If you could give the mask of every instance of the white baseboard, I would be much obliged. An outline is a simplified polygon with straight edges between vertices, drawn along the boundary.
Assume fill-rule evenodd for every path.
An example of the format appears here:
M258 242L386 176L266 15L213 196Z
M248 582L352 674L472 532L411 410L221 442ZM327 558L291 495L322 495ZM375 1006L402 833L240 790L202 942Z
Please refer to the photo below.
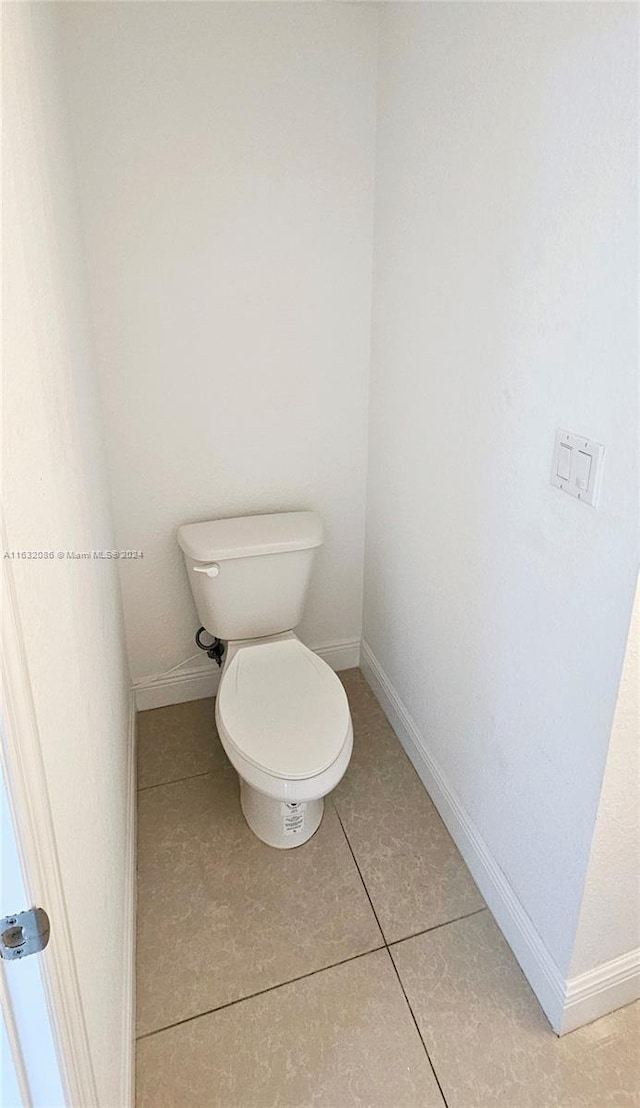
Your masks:
M367 643L363 640L361 648L361 669L441 816L494 917L519 963L552 1027L559 1035L569 1032L635 999L638 994L638 951L572 979L565 979L512 888L477 829L431 756L418 728Z
M568 1033L615 1010L640 999L640 947L636 949L580 975L569 979L567 983L561 1033Z
M135 1100L135 993L136 895L136 711L135 696L132 691L130 698L128 733L127 795L125 855L125 876L124 923L122 968L125 1000L122 1034L122 1088L120 1102L124 1108L134 1108Z
M317 654L336 672L358 667L360 663L360 639L331 644L321 647L310 647Z
M216 696L219 680L219 669L215 662L204 655L202 659L197 661L177 672L161 675L154 678L144 678L132 686L137 712L209 697Z
M179 671L141 680L133 685L133 690L137 712L179 703L215 696L218 688L220 670L215 663L203 655L202 659ZM336 671L357 667L360 659L360 640L351 640L318 647L311 648Z

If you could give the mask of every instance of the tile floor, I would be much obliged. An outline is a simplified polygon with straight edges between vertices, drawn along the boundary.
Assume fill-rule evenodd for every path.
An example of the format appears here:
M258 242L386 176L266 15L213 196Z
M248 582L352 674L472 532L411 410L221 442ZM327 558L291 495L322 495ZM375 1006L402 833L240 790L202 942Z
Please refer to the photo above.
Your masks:
M274 851L252 836L240 812L237 780L215 735L212 699L143 712L139 717L138 992L137 1108L601 1108L640 1105L639 1007L631 1006L560 1040L554 1036L444 826L359 671L342 672L356 729L354 753L347 775L327 803L323 823L313 839L294 851Z

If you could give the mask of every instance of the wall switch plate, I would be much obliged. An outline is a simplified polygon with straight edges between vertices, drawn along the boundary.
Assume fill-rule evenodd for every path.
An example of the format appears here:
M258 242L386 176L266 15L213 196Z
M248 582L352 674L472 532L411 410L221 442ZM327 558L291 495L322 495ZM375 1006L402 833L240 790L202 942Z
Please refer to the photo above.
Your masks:
M605 446L594 441L559 428L556 434L551 475L550 480L552 485L595 508L599 491Z

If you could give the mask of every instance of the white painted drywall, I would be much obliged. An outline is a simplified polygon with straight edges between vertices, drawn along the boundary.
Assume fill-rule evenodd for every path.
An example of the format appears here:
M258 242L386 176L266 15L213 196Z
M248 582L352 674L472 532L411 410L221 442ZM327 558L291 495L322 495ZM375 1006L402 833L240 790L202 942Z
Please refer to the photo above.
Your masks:
M426 748L508 880L563 977L569 969L604 768L637 568L636 123L637 10L630 4L382 4L381 8L375 212L374 293L364 637L419 728ZM601 502L595 511L550 486L549 475L555 430L559 425L607 444Z
M133 679L166 670L194 652L193 635L198 623L175 534L181 522L265 511L311 508L321 511L327 530L300 635L314 647L360 638L361 624L370 311L375 85L376 10L370 5L282 4L169 4L62 4L61 11L79 174L117 540L122 548L144 549L144 559L121 565L127 638Z
M640 586L636 595L608 753L572 961L572 975L579 975L634 950L640 950Z
M81 243L79 238L77 200L61 79L55 10L51 4L7 4L3 12L4 64L3 95L3 229L4 503L9 551L86 551L113 547ZM107 1108L127 1104L125 1084L131 1046L122 1038L130 1024L132 980L126 978L126 948L132 941L133 920L127 914L130 875L125 867L133 845L127 839L129 689L117 572L113 561L63 559L13 559L12 567L23 628L67 908L100 1104ZM56 942L57 919L52 918L52 944Z

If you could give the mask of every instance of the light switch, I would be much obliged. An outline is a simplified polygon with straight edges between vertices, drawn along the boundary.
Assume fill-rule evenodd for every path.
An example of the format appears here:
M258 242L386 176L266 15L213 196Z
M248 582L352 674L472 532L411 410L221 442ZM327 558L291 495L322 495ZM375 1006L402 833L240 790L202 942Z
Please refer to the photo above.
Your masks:
M567 443L561 443L558 453L557 470L557 475L561 480L566 481L570 480L571 470L571 463L572 449Z
M559 428L556 433L555 446L550 480L551 484L572 496L595 507L600 485L604 448L602 444Z
M592 456L583 450L576 450L574 460L575 482L578 488L583 491L588 490L590 473L592 461Z

